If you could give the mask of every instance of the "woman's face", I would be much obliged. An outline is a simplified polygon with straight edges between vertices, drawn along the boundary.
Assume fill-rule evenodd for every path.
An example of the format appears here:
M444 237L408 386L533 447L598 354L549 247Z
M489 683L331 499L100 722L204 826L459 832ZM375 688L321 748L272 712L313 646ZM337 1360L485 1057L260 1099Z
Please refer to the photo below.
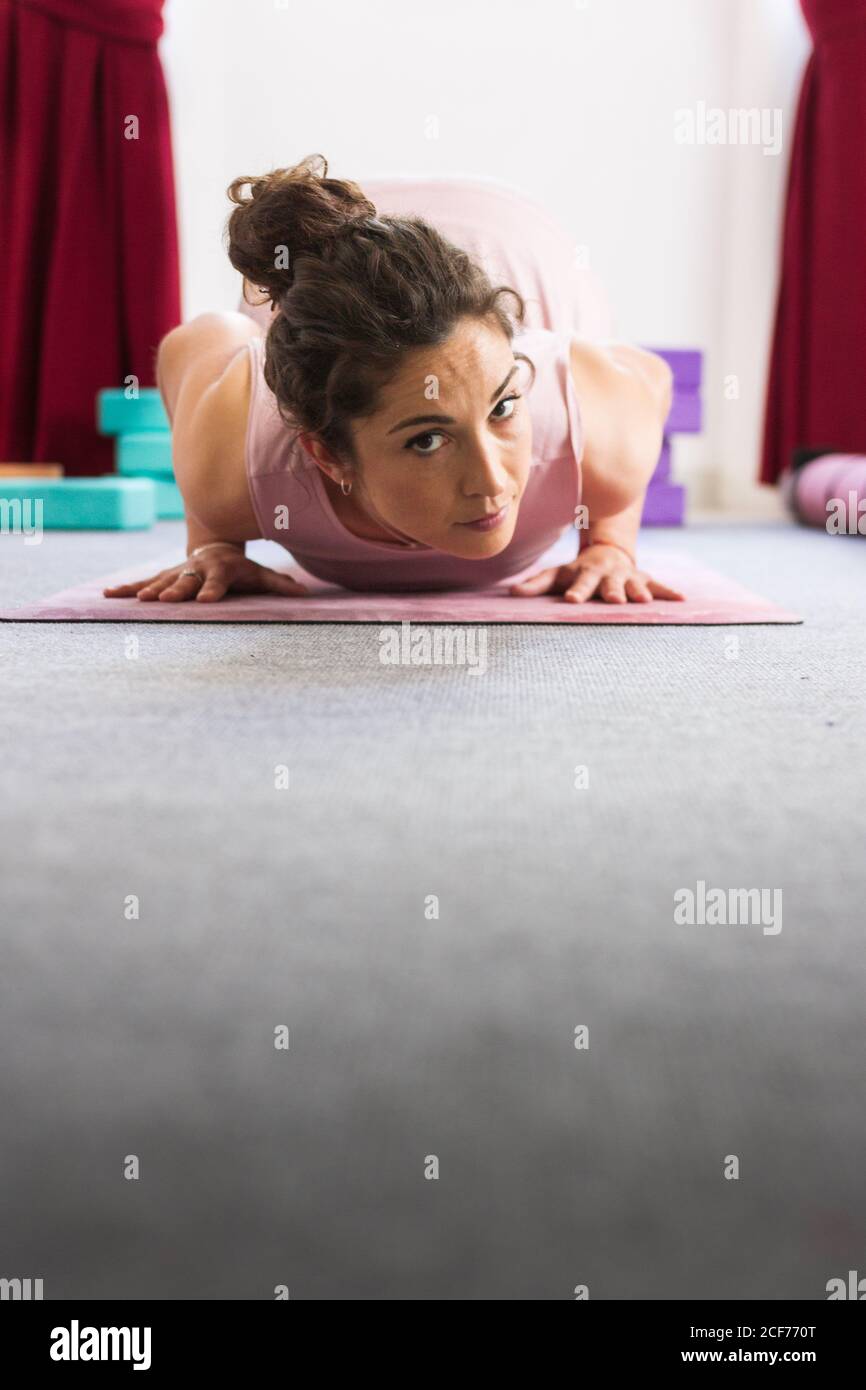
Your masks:
M358 467L350 470L361 506L372 504L372 514L405 535L449 554L480 559L498 554L510 543L530 469L532 438L528 404L522 393L528 377L527 364L515 361L509 340L495 321L463 320L443 346L411 350L396 376L381 391L376 414L353 423L353 441ZM487 528L470 525L484 517L499 517Z

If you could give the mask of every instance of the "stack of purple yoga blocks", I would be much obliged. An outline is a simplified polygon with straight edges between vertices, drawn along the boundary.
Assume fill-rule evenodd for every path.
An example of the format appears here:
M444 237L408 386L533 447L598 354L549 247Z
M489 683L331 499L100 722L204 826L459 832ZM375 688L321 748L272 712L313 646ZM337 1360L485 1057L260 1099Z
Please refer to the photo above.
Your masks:
M674 374L673 404L665 426L662 452L647 491L642 519L643 526L682 525L685 517L685 488L670 480L672 436L678 433L699 433L702 425L702 402L700 393L702 370L702 353L698 350L674 349L650 349L667 361Z

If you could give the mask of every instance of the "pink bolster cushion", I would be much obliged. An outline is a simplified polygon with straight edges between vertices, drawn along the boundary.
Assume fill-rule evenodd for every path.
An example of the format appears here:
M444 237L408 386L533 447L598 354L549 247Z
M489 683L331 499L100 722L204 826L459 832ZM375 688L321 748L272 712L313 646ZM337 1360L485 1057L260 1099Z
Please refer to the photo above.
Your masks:
M806 523L837 532L866 535L866 456L850 454L828 454L813 460L793 474L790 491L792 504L800 519Z

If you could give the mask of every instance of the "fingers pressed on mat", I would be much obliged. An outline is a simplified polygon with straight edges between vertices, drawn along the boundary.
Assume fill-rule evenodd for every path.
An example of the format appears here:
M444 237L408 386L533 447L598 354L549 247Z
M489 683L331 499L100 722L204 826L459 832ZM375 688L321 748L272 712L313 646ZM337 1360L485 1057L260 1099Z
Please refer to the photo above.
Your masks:
M652 595L645 581L637 576L631 576L626 580L625 587L627 596L631 601L638 602L648 602L652 600Z
M164 590L170 587L175 582L173 577L161 578L151 582L138 591L138 598L143 601L152 601L158 599Z
M623 581L622 579L614 576L606 576L603 580L601 586L601 596L605 602L623 603L627 602Z
M176 576L160 590L158 597L161 602L176 602L185 601L195 598L201 587L201 581L197 576L188 575L184 576Z
M590 569L583 569L576 580L565 593L565 599L571 602L586 602L592 597L599 585L600 576L598 572Z
M310 593L307 588L290 576L273 571L265 571L263 586L267 592L289 596L306 596Z
M516 596L534 596L549 592L558 592L567 581L566 566L558 566L543 570L511 585L509 592Z
M208 578L193 596L197 602L210 602L217 601L226 595L228 586L227 581L214 576Z
M153 593L153 598L163 599L168 603L177 602L178 599L186 599L193 598L199 588L200 581L191 574L185 575L171 574L156 584L152 585Z
M685 595L653 580L649 580L649 585L652 597L665 600L681 601L685 601Z
M103 589L103 597L132 597L138 594L138 592L153 581L143 580L134 583L121 585Z

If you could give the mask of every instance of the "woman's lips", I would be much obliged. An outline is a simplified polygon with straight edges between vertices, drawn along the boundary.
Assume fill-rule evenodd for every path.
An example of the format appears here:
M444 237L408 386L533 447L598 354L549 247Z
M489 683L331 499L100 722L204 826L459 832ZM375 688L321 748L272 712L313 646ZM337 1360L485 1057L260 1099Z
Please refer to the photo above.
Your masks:
M486 532L494 529L500 525L506 518L510 509L510 501L496 513L488 516L484 516L473 521L458 523L462 526L478 531Z

